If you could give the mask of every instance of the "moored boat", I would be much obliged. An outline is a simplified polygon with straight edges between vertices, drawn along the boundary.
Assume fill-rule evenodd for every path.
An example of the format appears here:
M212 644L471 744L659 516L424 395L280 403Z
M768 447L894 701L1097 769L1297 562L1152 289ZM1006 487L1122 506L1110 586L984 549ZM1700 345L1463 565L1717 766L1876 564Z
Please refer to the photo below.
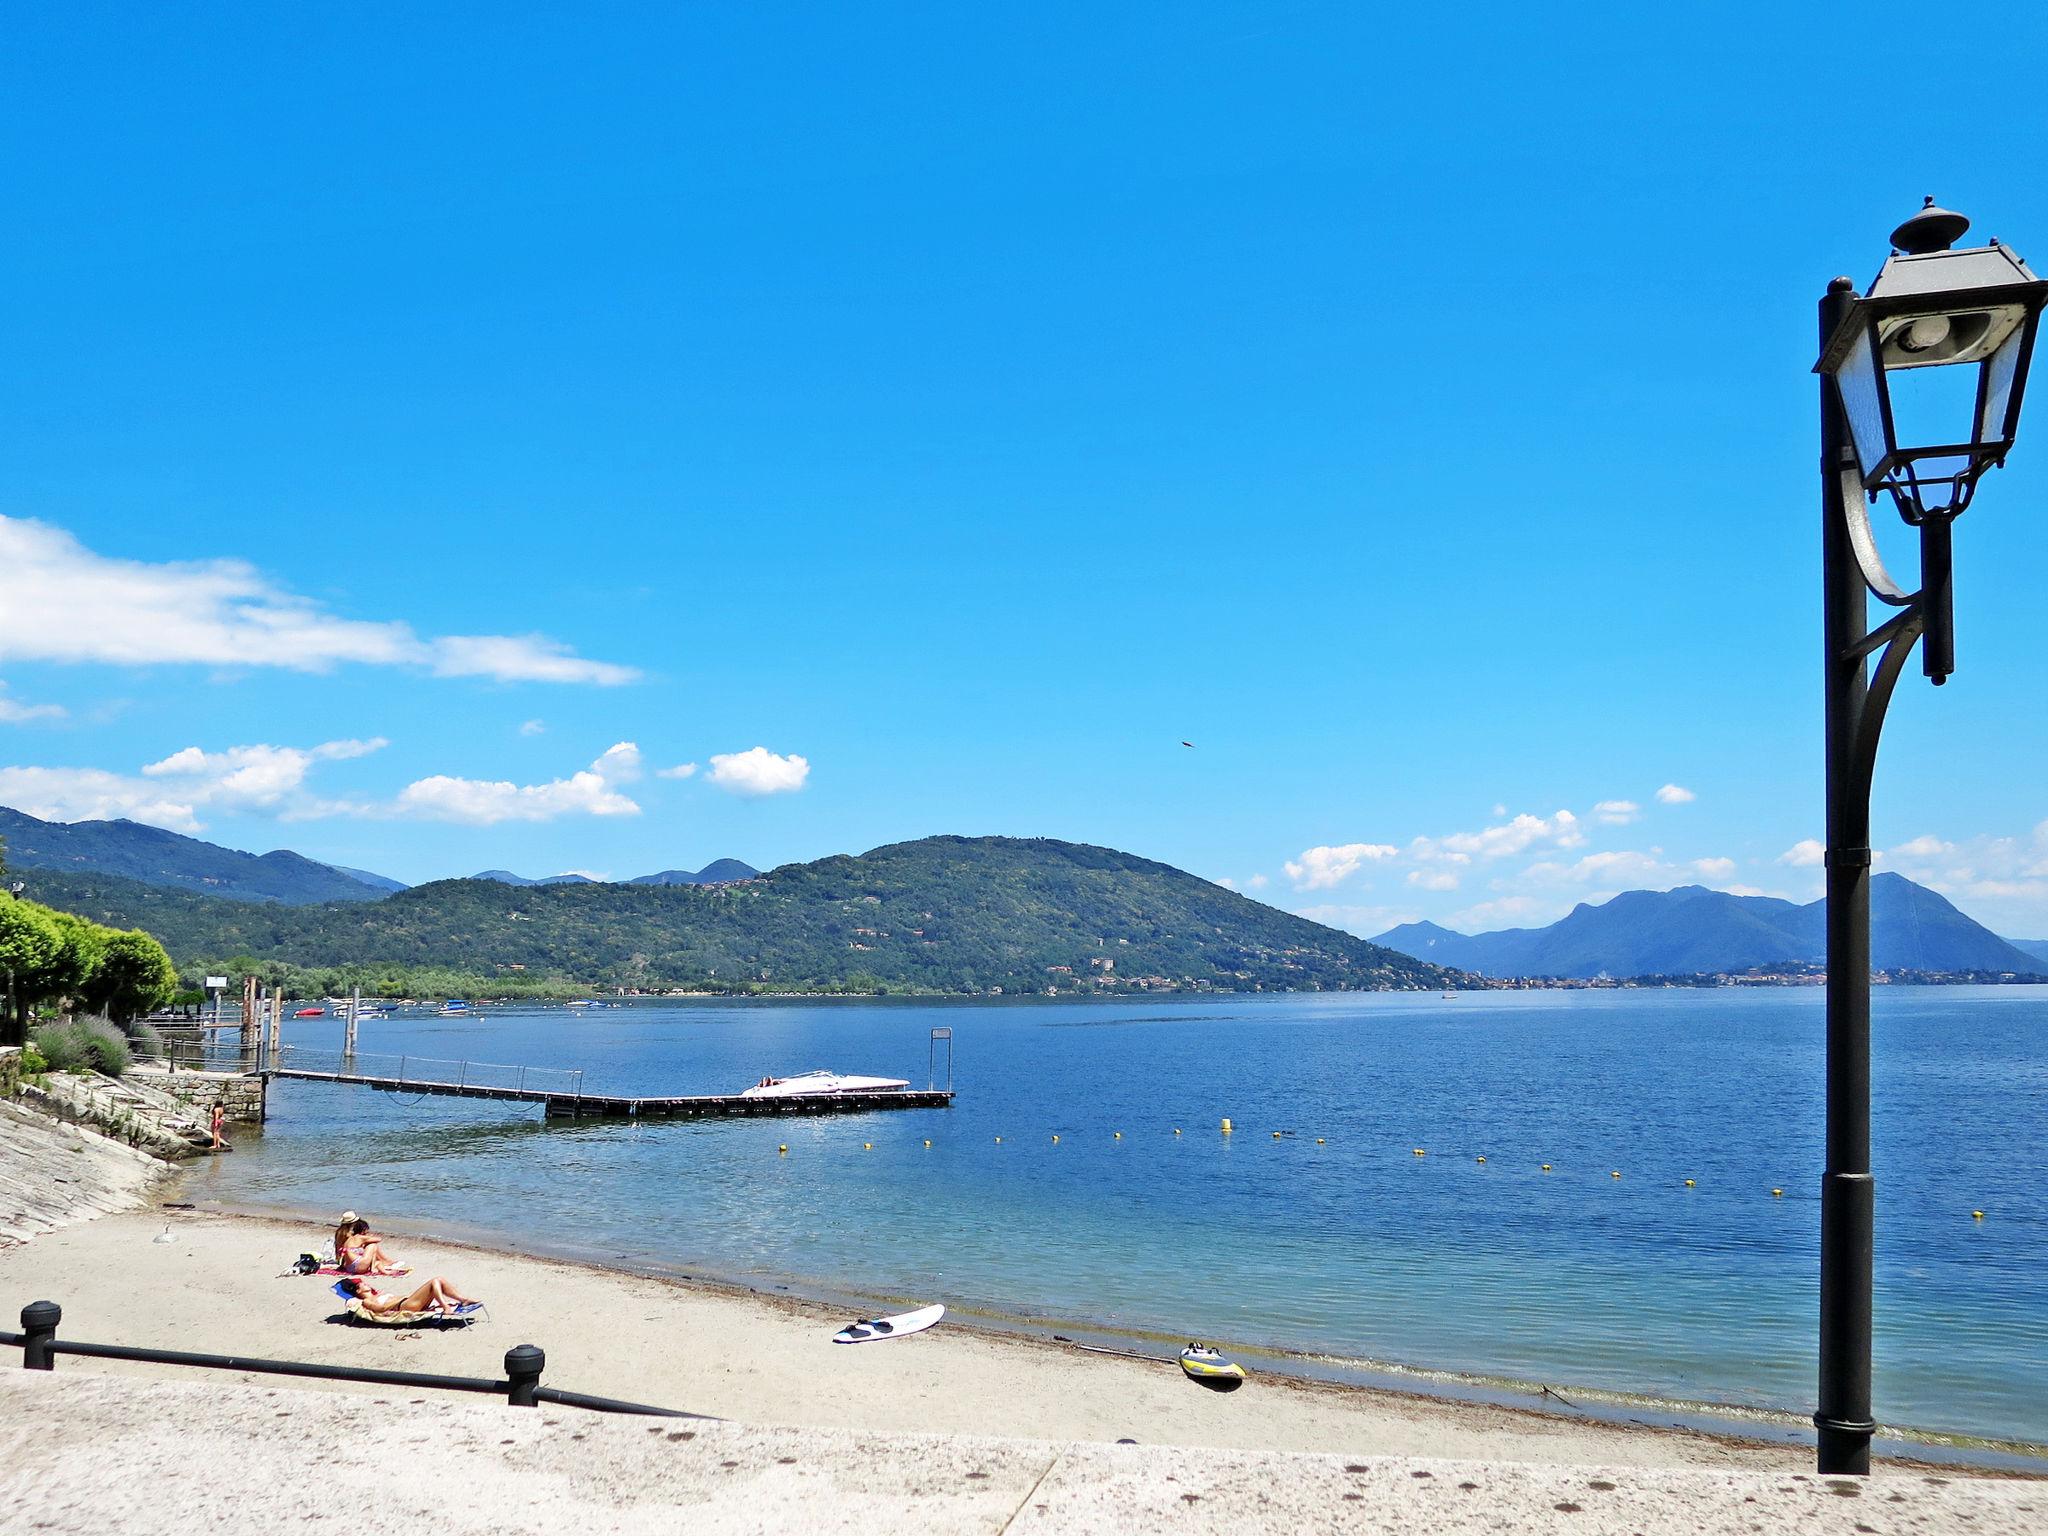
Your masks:
M902 1091L908 1088L908 1080L842 1074L826 1070L818 1070L785 1078L766 1077L739 1096L756 1098L819 1095L831 1096Z

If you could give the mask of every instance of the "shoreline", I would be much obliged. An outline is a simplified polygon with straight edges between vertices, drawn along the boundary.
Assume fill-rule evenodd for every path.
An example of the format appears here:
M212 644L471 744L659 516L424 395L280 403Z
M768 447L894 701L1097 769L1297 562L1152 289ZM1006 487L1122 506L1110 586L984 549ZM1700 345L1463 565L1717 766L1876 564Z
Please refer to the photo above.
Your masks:
M1361 1401L1432 1406L1449 1413L1522 1415L1549 1425L1629 1436L1692 1437L1769 1458L1810 1455L1810 1427L1803 1417L1785 1410L1660 1398L1598 1388L1549 1384L1218 1340L1214 1341L1281 1390L1359 1395ZM808 1321L915 1308L932 1300L790 1276L731 1274L697 1265L666 1265L530 1243L521 1261L609 1279L649 1281L712 1299L795 1310ZM1048 1353L1062 1360L1088 1359L1179 1378L1172 1361L1182 1339L971 1302L948 1302L947 1329ZM1876 1442L1879 1455L1896 1465L2048 1479L2048 1446L1883 1426ZM275 1229L320 1233L332 1218L294 1206L194 1201L192 1211ZM479 1257L504 1254L505 1237L483 1229L414 1225L389 1231L395 1246L428 1244Z

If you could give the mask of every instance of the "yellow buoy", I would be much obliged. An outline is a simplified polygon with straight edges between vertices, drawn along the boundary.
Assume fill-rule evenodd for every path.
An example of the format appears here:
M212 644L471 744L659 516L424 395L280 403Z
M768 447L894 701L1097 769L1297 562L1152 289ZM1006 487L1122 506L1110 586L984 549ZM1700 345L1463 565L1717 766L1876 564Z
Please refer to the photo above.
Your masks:
M1783 1194L1782 1188L1773 1188L1770 1193L1773 1198L1782 1198Z
M1223 1133L1228 1134L1232 1132L1234 1128L1230 1118L1226 1117L1221 1120L1220 1128Z
M1611 1172L1611 1178L1618 1179L1622 1176L1619 1170L1615 1170Z
M1119 1131L1113 1133L1114 1139L1121 1139L1121 1132Z
M1177 1136L1182 1134L1181 1128L1175 1126L1172 1133Z
M872 1142L864 1142L863 1145L864 1149L872 1150Z
M1002 1139L1000 1135L999 1135L994 1138L995 1144L1001 1144Z
M1541 1164L1541 1171L1547 1172L1552 1171L1552 1165L1548 1163Z
M1321 1145L1325 1144L1325 1138L1319 1137L1315 1139L1317 1145Z
M1480 1164L1484 1164L1487 1160L1483 1154L1476 1157L1475 1161Z
M1973 1210L1972 1217L1975 1220L1983 1220L1986 1213L1982 1210Z
M1412 1150L1412 1156L1421 1157L1426 1155L1426 1149L1418 1147Z
M1282 1135L1281 1131L1274 1131L1272 1134L1273 1139L1281 1139Z
M779 1154L787 1154L788 1148L786 1144L781 1144L778 1148Z
M1684 1181L1685 1187L1689 1188L1696 1187L1696 1182L1693 1178L1688 1178Z
M1058 1134L1053 1134L1051 1138L1052 1142L1055 1144L1059 1142L1060 1138Z
M926 1148L930 1148L933 1142L929 1139L925 1139L923 1144Z

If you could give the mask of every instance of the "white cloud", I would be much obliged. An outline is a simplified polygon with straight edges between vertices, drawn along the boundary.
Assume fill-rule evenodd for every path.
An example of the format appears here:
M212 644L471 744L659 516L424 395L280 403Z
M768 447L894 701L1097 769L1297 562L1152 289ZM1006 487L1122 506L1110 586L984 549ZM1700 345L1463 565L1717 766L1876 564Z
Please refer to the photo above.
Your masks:
M1941 857L1955 852L1956 846L1931 835L1921 835L1888 851L1893 860L1922 860Z
M697 773L699 765L694 762L689 762L657 770L656 777L667 779L688 779Z
M1385 906L1329 904L1297 908L1296 914L1310 920L1347 931L1361 937L1371 937L1392 927L1418 920L1413 910Z
M1324 889L1334 887L1350 877L1366 862L1376 862L1395 857L1398 850L1389 845L1354 843L1340 846L1319 846L1305 850L1297 860L1285 861L1284 870L1297 889Z
M249 562L231 559L156 563L108 558L88 550L68 532L44 523L0 515L0 569L8 572L9 600L0 607L0 656L55 662L126 665L185 664L262 667L318 672L346 663L418 667L440 676L477 676L500 680L619 685L639 676L633 668L578 657L561 643L536 635L421 637L405 622L341 618L309 599L275 589Z
M1461 883L1459 875L1451 869L1417 869L1409 872L1406 877L1407 883L1422 889L1438 892L1446 892L1458 889Z
M1697 799L1696 794L1691 790L1674 783L1667 783L1657 790L1656 798L1660 803L1670 805L1692 803Z
M1442 919L1444 925L1459 931L1473 933L1501 927L1532 926L1534 916L1543 907L1535 898L1524 895L1508 895L1480 903Z
M1468 862L1473 858L1496 859L1517 854L1541 843L1564 849L1584 844L1585 840L1581 824L1571 811L1561 809L1548 819L1522 813L1507 821L1473 832L1456 833L1437 839L1418 837L1411 842L1409 852L1420 861Z
M1674 872L1652 853L1630 850L1611 850L1586 855L1560 871L1564 879L1590 885L1625 885L1668 880Z
M1822 866L1825 859L1825 845L1818 840L1809 838L1798 841L1778 857L1777 862L1793 867L1801 868Z
M807 759L800 755L778 755L759 745L743 752L711 755L708 782L733 793L754 797L799 791L805 786L810 769Z
M1238 884L1232 877L1217 877L1211 882L1223 888L1234 891L1238 891Z
M1264 889L1269 883L1269 877L1262 873L1256 873L1247 878L1245 883L1247 888L1253 890Z
M481 826L510 821L545 822L572 815L617 816L639 814L640 806L617 787L640 778L642 767L639 749L628 741L612 746L588 768L564 778L533 786L436 774L407 785L386 808L365 808L368 813Z
M1595 804L1593 812L1595 820L1604 825L1625 825L1638 819L1641 807L1635 802L1624 800L1607 800Z
M369 740L336 740L305 749L253 743L212 753L190 746L144 767L133 777L103 770L19 766L0 768L0 802L48 820L69 821L123 817L188 833L203 829L200 811L265 814L297 818L334 813L342 807L312 799L304 787L315 763L362 757L384 748L384 738Z
M534 737L543 734L546 729L545 721L537 718L524 721L519 728L518 734L523 737Z
M67 712L62 706L51 704L26 704L6 696L7 686L4 681L0 681L0 724L12 724L25 723L40 719L55 719L64 717Z
M1690 867L1704 878L1715 880L1724 880L1734 873L1737 866L1734 860L1726 857L1707 857L1693 860Z
M168 788L106 770L83 768L13 766L0 768L0 802L46 821L71 821L125 818L189 834L202 829L191 801L177 798Z

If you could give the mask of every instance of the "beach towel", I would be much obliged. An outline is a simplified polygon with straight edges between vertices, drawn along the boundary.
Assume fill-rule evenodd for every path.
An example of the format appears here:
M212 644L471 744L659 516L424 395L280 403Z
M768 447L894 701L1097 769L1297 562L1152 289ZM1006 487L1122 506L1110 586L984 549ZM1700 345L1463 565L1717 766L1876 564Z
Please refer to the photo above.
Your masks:
M483 1309L480 1303L463 1303L455 1307L450 1314L431 1308L419 1311L374 1312L366 1308L360 1299L350 1299L346 1310L355 1321L386 1326L407 1327L434 1325L460 1326L474 1322Z

